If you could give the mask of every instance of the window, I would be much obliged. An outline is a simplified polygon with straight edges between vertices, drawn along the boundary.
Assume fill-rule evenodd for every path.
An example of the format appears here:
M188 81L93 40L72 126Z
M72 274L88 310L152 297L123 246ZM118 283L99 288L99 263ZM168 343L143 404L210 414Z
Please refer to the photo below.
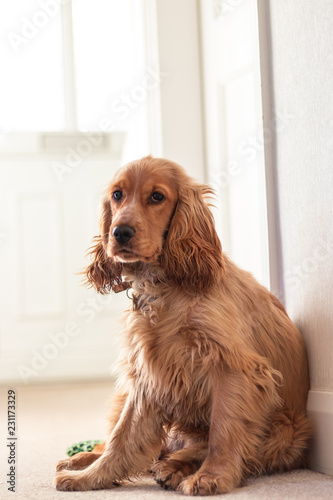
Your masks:
M127 147L133 150L135 157L145 153L147 148L146 86L147 78L144 43L142 2L130 0L74 0L70 1L50 0L29 1L25 0L14 1L0 5L0 34L4 42L0 48L0 56L3 77L0 82L0 131L3 143L8 143L6 134L24 132L27 142L27 133L52 132L86 132L100 130L102 125L104 132L123 131L127 134ZM10 149L15 142L10 141Z
M57 131L65 129L64 112L64 96L61 33L61 17L59 12L51 17L35 2L23 0L17 0L13 2L1 2L0 7L0 34L2 42L0 46L0 56L2 71L2 76L0 80L0 132L5 133L19 131Z

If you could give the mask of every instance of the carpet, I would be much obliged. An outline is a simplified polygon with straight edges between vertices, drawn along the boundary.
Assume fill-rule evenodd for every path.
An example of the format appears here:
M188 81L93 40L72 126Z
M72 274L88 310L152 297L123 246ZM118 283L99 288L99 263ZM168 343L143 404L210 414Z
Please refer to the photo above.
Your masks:
M112 382L103 382L15 387L16 397L16 420L17 426L15 448L16 469L15 474L15 493L8 491L6 474L10 471L7 461L10 451L7 438L7 387L0 390L1 411L0 450L0 498L5 500L9 499L36 500L76 500L80 499L141 500L170 499L183 497L180 493L162 490L149 476L138 481L128 483L115 489L89 492L57 492L52 483L56 461L66 457L66 448L73 443L89 439L103 439L106 431L106 417L108 413L108 402L113 390ZM308 470L298 470L293 472L249 479L246 485L227 495L218 495L214 497L232 500L294 500L333 499L333 478Z

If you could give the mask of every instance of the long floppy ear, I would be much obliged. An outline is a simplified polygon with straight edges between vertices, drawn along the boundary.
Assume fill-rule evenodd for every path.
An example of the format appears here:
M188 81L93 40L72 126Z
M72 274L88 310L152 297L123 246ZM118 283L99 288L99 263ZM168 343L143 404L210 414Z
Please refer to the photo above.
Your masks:
M180 192L178 203L169 228L161 258L161 262L165 269L167 277L179 286L194 292L201 292L206 290L214 284L223 267L223 261L221 244L216 232L213 216L204 198L214 193L207 185L191 184Z
M100 234L93 239L93 245L89 250L89 254L91 258L91 262L82 273L85 277L84 283L90 287L95 287L97 291L103 294L110 292L112 290L117 292L129 287L123 287L122 279L121 275L122 271L122 264L115 262L112 258L107 255L106 250L108 243L110 227L112 222L112 218L110 202L106 196L102 203L102 208L99 225L100 229Z

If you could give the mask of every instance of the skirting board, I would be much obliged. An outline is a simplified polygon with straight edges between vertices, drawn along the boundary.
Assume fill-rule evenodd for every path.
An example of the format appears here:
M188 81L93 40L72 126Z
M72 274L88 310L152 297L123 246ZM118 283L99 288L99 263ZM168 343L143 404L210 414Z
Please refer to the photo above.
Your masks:
M333 476L333 392L327 392L310 390L308 398L308 413L313 421L314 427L314 435L310 455L310 469Z

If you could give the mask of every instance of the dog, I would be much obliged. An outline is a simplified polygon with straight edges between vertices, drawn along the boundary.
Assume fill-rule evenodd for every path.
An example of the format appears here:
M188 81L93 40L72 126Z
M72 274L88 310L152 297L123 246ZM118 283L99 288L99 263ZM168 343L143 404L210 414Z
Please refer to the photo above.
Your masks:
M229 492L242 484L248 476L305 467L311 426L306 413L309 378L305 345L300 333L277 298L255 280L251 274L240 269L223 253L208 202L213 193L210 187L195 182L174 162L149 156L129 164L117 172L104 197L100 222L100 235L95 238L91 253L92 260L85 271L86 282L102 294L132 288L133 300L125 326L126 351L121 366L121 383L112 406L109 434L104 446L89 453L82 453L58 463L55 483L58 490L87 490L111 488L125 479L150 471L161 486L190 495L205 495Z

